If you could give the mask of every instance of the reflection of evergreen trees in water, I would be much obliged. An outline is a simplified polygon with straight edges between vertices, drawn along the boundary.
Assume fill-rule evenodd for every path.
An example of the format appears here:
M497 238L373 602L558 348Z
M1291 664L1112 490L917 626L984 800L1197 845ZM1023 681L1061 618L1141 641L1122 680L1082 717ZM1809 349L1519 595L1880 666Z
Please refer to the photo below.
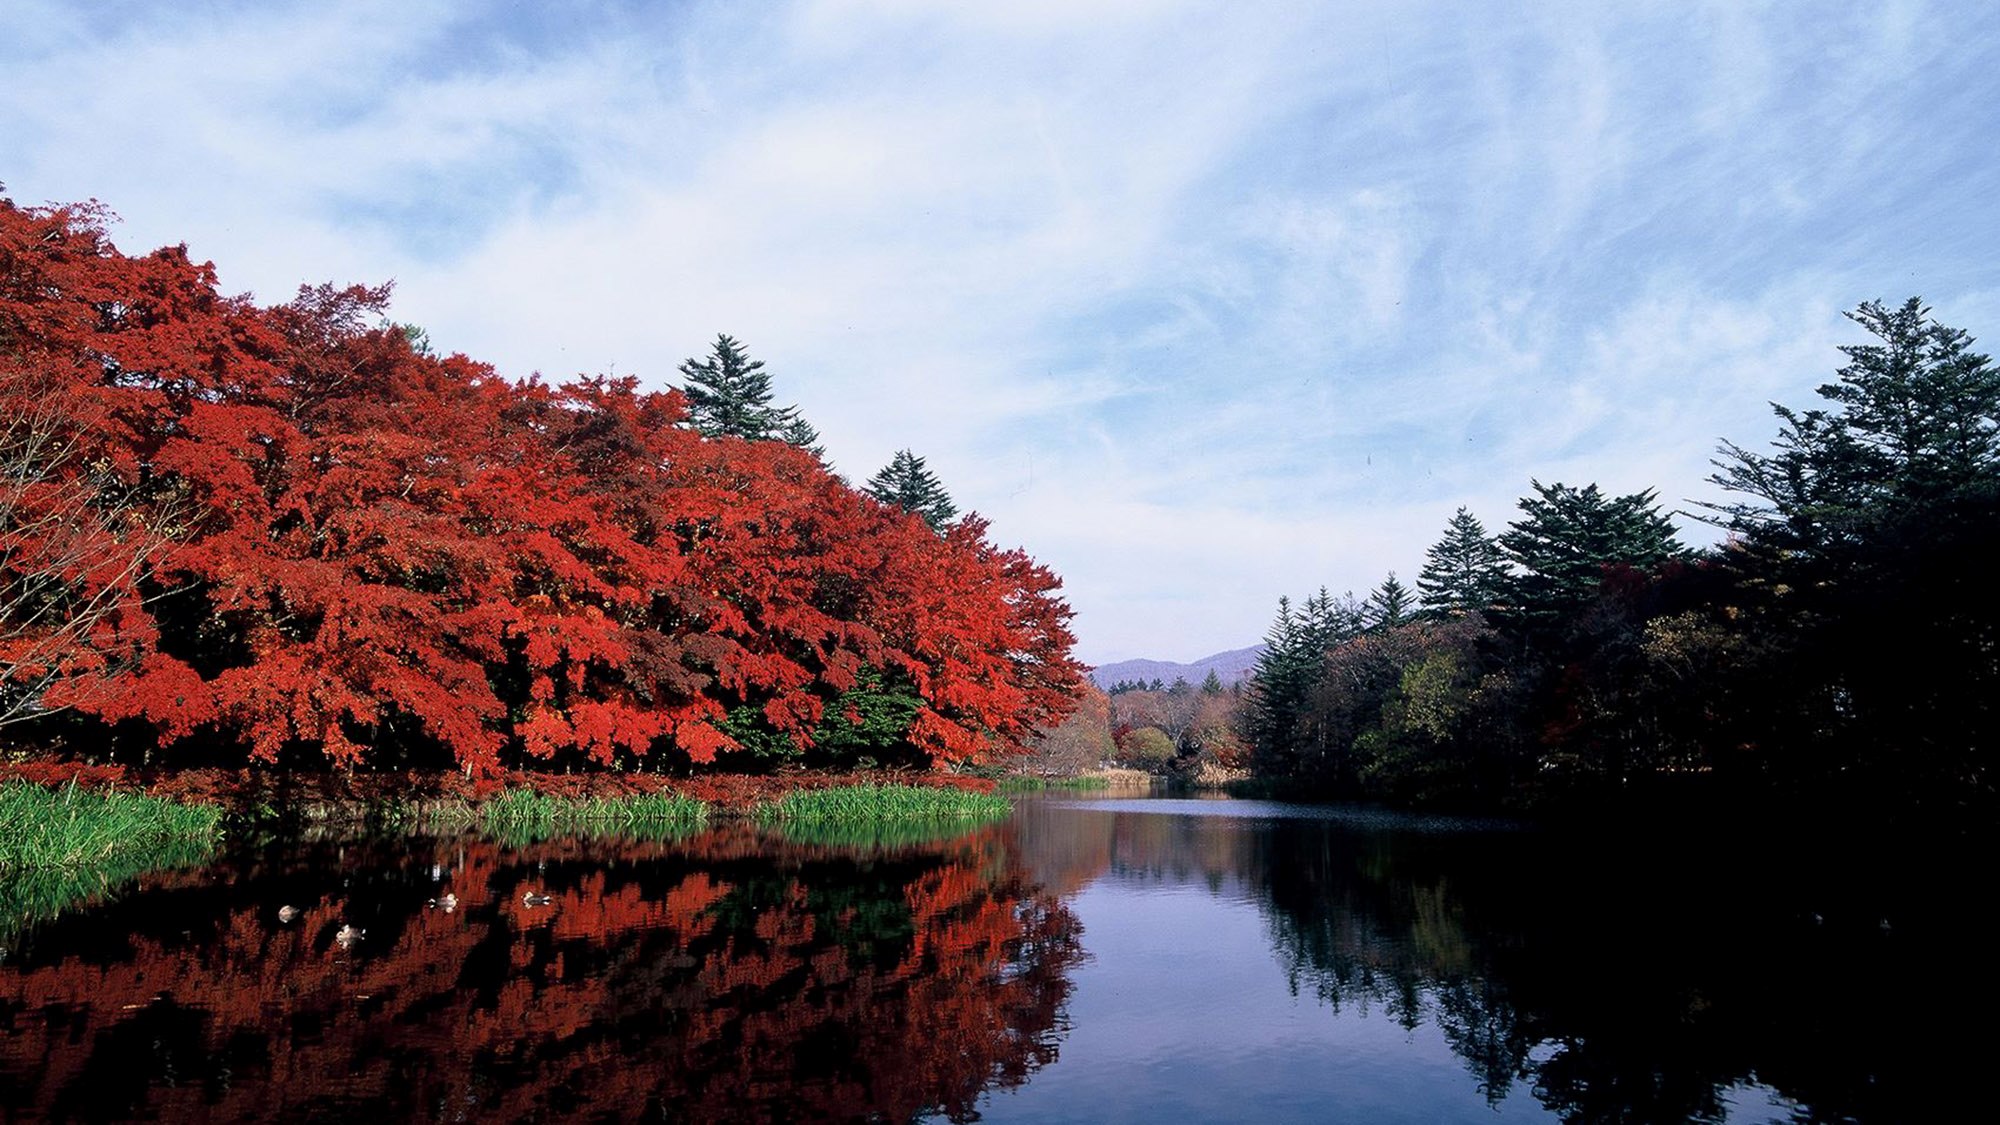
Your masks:
M1246 898L1265 914L1274 953L1298 990L1339 1011L1436 1028L1492 1102L1523 1089L1566 1121L1719 1121L1731 1090L1761 1083L1800 1103L1800 1121L1895 1121L1949 1117L1951 1107L1984 1101L1979 1037L1959 1032L1964 1012L1985 1012L1997 998L1978 970L1988 959L1966 890L1979 885L1932 856L1913 856L1866 841L1764 843L1773 858L1750 865L1712 831L1686 825L1676 840L1576 842L1527 832L1399 831L1396 817L1358 823L1023 809L1026 862L1037 878L1069 891L1108 873L1129 880L1194 883Z
M1907 936L1882 930L1881 910L1916 919L1939 888L1909 869L1871 871L1861 848L1846 856L1799 854L1749 870L1723 848L1679 842L1675 851L1602 844L1596 856L1527 832L1478 835L1361 831L1319 821L1289 820L1252 835L1260 850L1247 870L1262 883L1274 947L1295 984L1334 1008L1377 1009L1409 1028L1434 1023L1492 1101L1521 1084L1566 1121L1722 1120L1729 1091L1760 1082L1801 1103L1801 1120L1907 1120L1923 1105L1950 1106L1985 1094L1967 1076L1981 1072L1961 1036L1956 1012L1966 995L1941 996L1908 975L1908 956L1925 949L1942 958L1933 971L1976 962L1965 933L1947 925ZM1853 885L1819 885L1798 875L1800 859ZM1906 880L1900 898L1863 889L1877 877ZM1992 1001L1990 987L1970 979L1951 983Z
M1309 991L1333 1009L1377 1009L1409 1030L1434 1021L1491 1102L1500 1101L1527 1072L1534 1041L1504 989L1484 969L1485 950L1477 950L1449 878L1414 883L1399 877L1394 847L1380 835L1345 832L1318 821L1280 821L1254 838L1269 850L1258 856L1254 869L1263 874L1270 936L1295 992Z
M966 1118L984 1089L1016 1085L1055 1057L1081 930L1066 906L1028 884L1001 828L916 847L870 851L783 844L739 825L675 844L551 841L516 850L469 838L242 857L230 869L160 878L126 900L40 928L0 969L0 1115L249 1119L320 1117L537 1119L555 1116L674 1119L907 1119L925 1111ZM425 904L448 888L458 899L450 915ZM366 930L349 949L335 940L343 923ZM274 915L286 903L303 912L287 925ZM551 896L547 906L524 903L528 891Z

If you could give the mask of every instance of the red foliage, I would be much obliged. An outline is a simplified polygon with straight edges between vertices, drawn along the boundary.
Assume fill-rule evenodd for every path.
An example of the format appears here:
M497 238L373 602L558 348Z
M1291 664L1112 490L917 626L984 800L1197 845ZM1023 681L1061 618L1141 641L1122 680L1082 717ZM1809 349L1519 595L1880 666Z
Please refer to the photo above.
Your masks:
M241 745L253 762L316 746L333 764L355 765L389 744L442 746L469 774L497 775L508 761L567 759L606 764L666 749L705 764L737 745L717 724L730 709L758 708L777 732L806 747L826 705L870 667L906 675L922 698L907 739L934 761L977 762L1005 752L1070 709L1080 681L1057 577L1019 552L995 549L976 517L943 534L850 488L809 454L783 443L704 438L686 425L680 395L643 392L634 379L514 383L468 357L422 354L383 320L387 289L306 287L292 303L267 308L216 294L214 272L175 247L128 259L106 241L101 210L19 208L0 199L0 343L41 394L67 402L91 454L171 522L145 592L125 591L88 679L72 676L49 689L47 700L111 722L138 720L167 746L195 735Z
M1035 888L998 827L939 844L871 854L773 842L742 823L674 844L551 842L513 851L476 838L348 844L280 863L156 875L78 924L117 937L80 950L53 926L0 963L0 1072L8 1075L8 1110L31 1118L273 1120L366 1116L382 1120L476 1119L909 1120L932 1112L967 1121L985 1089L1017 1086L1056 1058L1072 971L1083 959L1078 922L1064 904ZM450 910L425 905L448 890L456 897Z
M20 761L0 762L0 784L21 781L52 788L74 785L85 790L102 790L128 787L131 780L127 770L117 765L97 766L76 762L45 759L28 759Z

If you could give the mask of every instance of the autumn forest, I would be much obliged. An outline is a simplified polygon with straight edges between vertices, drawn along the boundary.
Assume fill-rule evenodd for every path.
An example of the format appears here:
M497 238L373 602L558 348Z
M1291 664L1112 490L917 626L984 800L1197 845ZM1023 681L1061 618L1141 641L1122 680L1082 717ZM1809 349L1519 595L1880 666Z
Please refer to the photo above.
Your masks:
M0 203L0 621L0 728L16 746L70 748L123 765L369 767L493 774L509 769L769 772L773 767L998 769L1070 776L1111 759L1179 778L1241 777L1300 796L1518 810L1787 794L1809 804L1886 798L1974 822L1989 805L1995 620L1980 596L2000 491L2000 375L1964 331L1937 323L1917 299L1849 314L1866 333L1812 409L1779 405L1771 453L1724 441L1709 499L1682 513L1723 531L1721 547L1688 548L1656 495L1534 481L1516 519L1494 532L1460 508L1409 585L1392 574L1370 594L1283 600L1258 667L1243 684L1114 684L1109 700L1083 682L1057 577L1023 552L995 546L908 449L861 488L832 472L797 409L773 405L770 376L727 334L668 391L645 391L636 377L513 380L389 317L389 288L313 286L274 306L218 293L214 271L175 246L134 258L113 247L101 207L26 208Z
M228 296L183 246L124 255L100 206L19 207L0 198L0 1108L35 1116L392 1119L1049 1120L1119 1104L1137 1118L1325 1120L1329 1107L1400 1107L1421 1120L1724 1120L1757 1099L1797 1120L1886 1120L1982 1098L1959 1005L1992 1006L1984 979L1910 989L1907 964L1978 965L1975 882L1990 864L2000 632L1990 592L2000 506L2000 369L1916 299L1849 312L1861 335L1811 408L1779 405L1769 445L1720 444L1709 498L1672 511L1656 494L1535 480L1504 527L1458 508L1407 583L1392 573L1368 593L1284 598L1246 678L1090 683L1053 570L995 542L910 447L859 486L842 477L746 343L721 333L668 384L634 377L513 378L393 318L389 286L306 286L281 305Z
M717 404L643 389L635 377L516 381L467 356L435 354L420 331L388 320L388 288L314 286L273 307L218 293L214 272L175 247L128 257L108 241L106 212L92 205L35 209L0 203L0 586L0 713L15 740L63 743L150 765L286 764L454 769L477 775L520 766L764 770L776 764L961 766L992 760L1070 710L1080 679L1056 576L1021 552L992 545L976 515L945 522L918 504L885 503L835 476L810 447L810 425L782 411L746 420L783 430L774 441L694 424ZM744 368L736 342L722 336L709 363Z

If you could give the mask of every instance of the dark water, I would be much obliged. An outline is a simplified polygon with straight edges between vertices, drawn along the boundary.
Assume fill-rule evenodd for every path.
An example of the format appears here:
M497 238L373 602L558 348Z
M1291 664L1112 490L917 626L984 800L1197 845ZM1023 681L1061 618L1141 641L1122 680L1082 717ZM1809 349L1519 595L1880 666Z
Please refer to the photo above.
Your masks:
M513 1120L1484 1121L1911 1121L1985 1117L1995 1009L1981 909L1991 878L1952 876L1942 860L1919 870L1869 844L1718 845L1709 832L1588 846L1511 827L1341 814L1252 802L1047 800L1025 801L1012 821L951 839L886 843L785 839L739 824L674 841L418 839L276 845L195 870L148 876L116 897L9 934L0 969L0 1112L10 1119Z

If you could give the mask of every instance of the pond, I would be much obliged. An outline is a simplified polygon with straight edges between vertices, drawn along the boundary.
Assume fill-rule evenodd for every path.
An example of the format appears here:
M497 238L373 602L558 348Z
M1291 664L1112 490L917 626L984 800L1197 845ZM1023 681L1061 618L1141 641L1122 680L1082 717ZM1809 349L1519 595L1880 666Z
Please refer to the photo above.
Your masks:
M1704 832L1594 846L1513 826L1251 802L1053 798L1023 799L1011 820L950 837L787 836L741 822L669 839L425 837L283 842L232 854L206 867L148 875L99 902L0 935L0 1109L9 1119L420 1120L1593 1121L1926 1120L1981 1103L1992 1035L1977 1030L1994 997L1972 886L1886 866L1874 850L1797 842L1747 856Z

